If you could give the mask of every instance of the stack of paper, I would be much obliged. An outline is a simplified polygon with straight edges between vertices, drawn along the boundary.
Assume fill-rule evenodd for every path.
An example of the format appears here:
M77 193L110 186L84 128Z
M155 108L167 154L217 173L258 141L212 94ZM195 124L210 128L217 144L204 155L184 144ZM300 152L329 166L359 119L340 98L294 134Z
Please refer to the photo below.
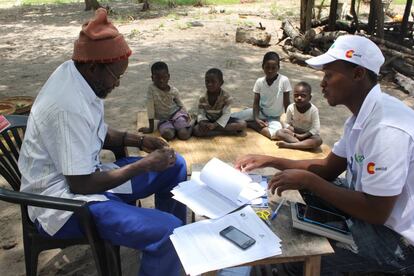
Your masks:
M190 208L196 213L211 218L218 218L223 216L248 203L252 200L260 197L266 194L266 189L262 187L259 183L253 181L248 175L241 172L216 158L213 158L206 164L199 174L193 173L191 180L182 182L171 191L174 196L173 198L181 202Z
M228 267L230 267L281 254L280 244L281 240L272 232L270 228L263 223L250 206L247 206L240 210L215 220L204 220L177 228L170 237L187 275L195 275ZM256 241L254 245L244 250L241 249L220 235L219 232L229 226L234 226L251 237Z

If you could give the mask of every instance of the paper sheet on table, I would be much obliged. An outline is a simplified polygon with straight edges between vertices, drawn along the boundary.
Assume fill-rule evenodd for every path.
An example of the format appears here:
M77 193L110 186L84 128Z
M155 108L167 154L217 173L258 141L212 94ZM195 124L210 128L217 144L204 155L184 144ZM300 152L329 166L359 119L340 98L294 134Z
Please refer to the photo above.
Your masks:
M185 204L197 214L206 216L210 218L218 218L232 211L256 198L263 196L267 192L259 183L253 182L251 178L246 174L242 173L229 165L214 157L206 164L200 173L193 172L191 180L182 182L171 191L174 196L173 198Z
M170 237L185 270L187 274L194 275L200 274L205 272L238 265L249 262L281 254L280 240L260 218L258 217L250 206L247 206L236 212L227 215L219 219L213 220L204 220L177 228ZM235 227L255 239L256 243L244 251L226 239L220 236L219 232L231 225Z
M268 200L268 196L266 192L265 194L258 198L251 200L250 203L254 208L269 208ZM253 176L256 177L256 182L260 183L260 184L263 188L263 189L267 190L267 178L263 177L260 174L257 178L257 176ZM251 179L254 179L252 175L249 175L253 178ZM259 177L261 178L258 178Z

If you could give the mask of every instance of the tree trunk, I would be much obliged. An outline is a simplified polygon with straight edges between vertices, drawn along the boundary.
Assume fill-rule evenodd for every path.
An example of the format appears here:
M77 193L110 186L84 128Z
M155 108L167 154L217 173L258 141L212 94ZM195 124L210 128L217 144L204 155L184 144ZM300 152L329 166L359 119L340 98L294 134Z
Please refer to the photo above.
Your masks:
M306 65L306 60L311 58L314 57L310 55L306 55L295 51L287 53L289 54L289 60L294 63L296 63L302 65Z
M368 33L372 34L375 32L376 36L383 39L384 37L384 14L383 5L381 0L371 0L370 5L370 11L368 25Z
M405 76L399 73L396 73L396 77L395 77L399 85L405 89L407 91L408 91L411 96L413 96L414 86L414 82L412 79Z
M371 36L364 36L370 39L377 44L381 44L386 46L387 47L398 51L399 52L405 53L409 55L413 58L414 58L414 50L410 49L399 44L394 43L387 40L386 40Z
M414 66L407 64L406 64L404 60L399 59L395 59L391 64L396 71L406 76L413 78L414 76Z
M376 25L375 18L375 7L376 3L374 2L377 0L374 0L370 1L370 8L368 22L368 33L372 35L375 29L375 23Z
M395 50L391 49L388 48L383 45L379 45L379 47L383 53L388 55L391 56L395 56L404 60L407 64L412 65L414 66L414 60L412 56L408 54L405 54Z
M299 30L297 30L289 20L284 20L282 23L282 28L284 31L292 40L293 45L298 49L303 51L304 50L309 46L309 40L307 40L304 36L300 34Z
M403 42L404 38L407 37L408 33L407 35L408 25L408 21L412 4L412 0L407 0L407 2L405 8L403 19L401 25L401 33L400 42Z
M329 20L329 18L327 17L323 17L325 18L317 19L312 20L311 25L312 29L313 28L321 26L328 24Z
M301 0L300 15L300 29L302 33L304 33L311 28L312 14L313 9L314 5L314 0Z
M337 14L338 0L331 0L329 16L328 28L327 29L328 31L332 31L335 30L335 23L337 18Z
M143 5L141 10L144 11L146 11L150 9L149 1L148 0L144 0L142 1Z
M381 0L375 0L378 2L376 6L376 33L377 37L381 38L382 40L384 37L384 13L383 4Z
M323 32L316 35L311 43L320 45L324 48L326 48L330 46L334 40L336 40L339 36L347 34L349 34L345 31L335 31L331 32Z
M359 31L359 27L358 16L355 9L355 1L357 0L352 0L351 3L350 12L353 18L353 21L357 32Z
M85 0L85 11L88 11L94 9L92 10L96 10L101 7L101 6L97 0Z

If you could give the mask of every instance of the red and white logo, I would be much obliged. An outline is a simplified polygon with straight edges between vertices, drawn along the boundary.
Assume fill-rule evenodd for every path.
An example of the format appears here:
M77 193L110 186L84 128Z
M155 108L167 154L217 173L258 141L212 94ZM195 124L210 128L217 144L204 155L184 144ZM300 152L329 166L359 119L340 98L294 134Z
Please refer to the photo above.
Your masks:
M373 162L369 162L367 165L367 170L368 174L374 174L375 172L375 163Z
M354 54L354 50L349 50L345 52L345 56L348 58L352 58Z

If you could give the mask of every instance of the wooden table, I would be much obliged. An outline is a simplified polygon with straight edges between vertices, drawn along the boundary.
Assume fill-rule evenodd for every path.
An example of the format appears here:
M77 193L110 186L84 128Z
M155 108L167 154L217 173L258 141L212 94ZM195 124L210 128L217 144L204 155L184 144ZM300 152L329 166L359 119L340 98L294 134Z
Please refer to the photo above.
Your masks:
M277 157L293 159L302 159L325 158L330 151L330 149L326 144L313 151L306 151L287 149L280 149L275 145L275 141L270 140L248 128L246 136L242 137L232 136L220 136L208 138L203 138L191 137L188 141L183 141L176 139L169 142L170 146L183 156L187 162L188 172L190 176L192 171L199 171L205 163L209 161L212 157L216 157L223 161L232 163L239 157L246 154L265 154ZM286 205L282 207L278 216L272 223L274 232L282 239L282 254L277 256L242 265L256 265L271 264L304 261L304 275L320 275L320 268L321 256L334 253L333 249L326 238L318 236L299 230L293 229L290 213L290 206ZM287 191L282 194L291 202L304 202L297 191ZM144 126L148 126L148 122L146 112L140 111L137 115L137 128ZM262 175L273 175L276 169L263 169L256 172ZM274 204L279 200L275 197L270 197L270 204L274 208ZM215 271L202 274L204 275L216 275ZM159 132L155 131L153 136L159 136ZM197 220L197 216L193 215L193 221Z
M303 201L298 191L287 191L283 193L283 197L287 199L287 203L284 204L280 210L277 217L273 222L271 220L274 233L282 240L282 254L272 257L240 265L242 266L247 266L264 265L294 262L304 262L304 271L303 275L310 276L320 275L321 256L329 254L333 254L335 252L326 238L292 228L292 222L290 209L290 205L294 202L303 202ZM276 202L280 200L276 195L269 198L273 210L275 208ZM202 274L205 276L211 276L216 275L216 270Z

